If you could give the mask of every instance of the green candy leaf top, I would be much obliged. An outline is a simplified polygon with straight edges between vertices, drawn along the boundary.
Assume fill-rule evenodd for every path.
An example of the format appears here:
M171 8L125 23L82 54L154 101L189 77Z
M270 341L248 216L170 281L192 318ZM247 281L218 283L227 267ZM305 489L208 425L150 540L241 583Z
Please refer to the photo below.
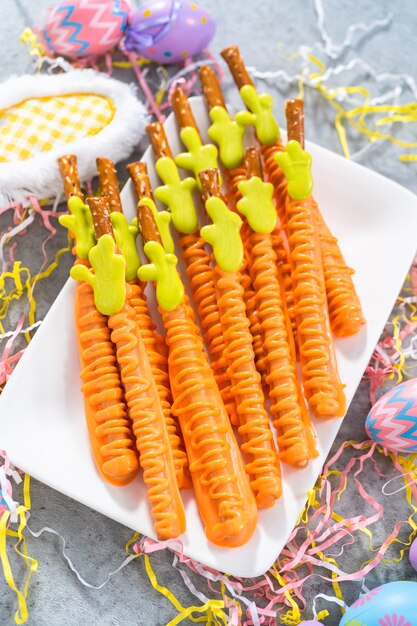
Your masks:
M198 226L197 216L193 198L193 192L197 185L196 179L189 177L181 181L175 161L168 157L163 157L157 160L155 167L158 175L165 185L156 188L155 193L155 198L167 206L172 216L172 222L177 231L187 234L190 234L197 230Z
M292 140L285 145L285 152L279 152L274 155L275 161L282 169L287 180L288 186L288 192L291 198L298 200L304 200L311 196L313 188L313 182L311 170L312 158L310 154L303 149L298 141Z
M220 106L215 106L210 111L210 117L213 123L208 130L208 135L219 147L220 159L222 163L226 168L231 169L239 166L243 159L244 153L243 139L245 132L245 126L231 118L225 108Z
M175 163L181 168L187 170L192 171L197 182L197 185L200 191L202 190L201 183L198 174L201 172L211 168L218 168L218 164L217 160L218 152L217 148L212 144L203 144L196 129L192 127L183 127L180 133L181 139L189 152L179 154L175 158Z
M125 277L125 260L122 255L116 253L116 246L112 236L107 234L99 238L98 242L90 251L88 257L94 272L84 265L79 264L72 267L70 274L72 278L78 281L84 281L90 284L94 291L94 301L97 309L104 315L111 315L118 312L124 305L126 296Z
M151 198L142 198L138 204L146 206L151 209L155 220L158 231L161 237L164 249L168 253L174 253L175 246L170 232L171 214L167 211L158 211L158 210L154 202Z
M68 201L68 207L70 214L59 217L59 223L70 231L74 236L76 245L75 246L77 256L82 259L87 259L90 250L96 243L91 213L89 208L78 196L73 196Z
M246 126L250 125L255 127L256 135L261 144L272 145L278 141L280 135L278 124L272 112L273 102L270 94L258 94L255 88L251 85L244 85L240 90L242 99L249 110L237 113L236 120L241 125Z
M272 200L274 191L274 187L271 183L262 181L259 177L254 176L248 180L240 182L238 186L239 191L243 197L237 203L237 208L240 213L245 216L252 230L258 233L271 233L277 225L277 212L274 204Z
M141 264L140 258L137 249L136 240L138 233L137 219L135 218L129 225L123 213L114 210L110 215L112 225L115 237L116 243L122 254L126 262L125 276L127 281L131 281L136 279L137 271Z
M159 242L149 241L144 245L144 251L151 263L141 266L138 271L138 276L141 281L152 281L156 282L156 298L161 309L167 311L173 311L184 301L184 288L180 277L176 268L177 264L177 257L173 254L167 253Z
M240 235L240 231L242 224L241 218L235 213L228 209L222 198L212 197L206 201L206 209L213 223L202 228L201 233L202 238L213 247L213 251L216 262L221 269L228 272L235 272L239 270L243 261L243 244Z

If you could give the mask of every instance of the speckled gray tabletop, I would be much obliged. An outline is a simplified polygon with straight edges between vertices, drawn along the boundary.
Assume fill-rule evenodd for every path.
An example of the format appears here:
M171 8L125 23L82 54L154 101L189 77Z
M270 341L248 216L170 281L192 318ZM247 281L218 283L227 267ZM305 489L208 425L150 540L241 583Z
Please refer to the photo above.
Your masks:
M27 536L28 552L39 561L38 571L33 576L29 591L29 625L34 626L53 626L83 624L156 626L168 624L178 613L173 606L150 585L143 559L136 559L120 572L101 590L88 589L80 583L63 558L61 540L56 536L45 534L38 538ZM313 0L202 0L201 5L210 10L218 25L217 33L210 47L212 54L233 43L237 43L248 66L256 68L259 73L283 69L293 76L302 66L299 56L291 57L303 46L312 47L320 40ZM348 46L339 59L341 64L360 57L363 64L352 64L353 70L333 79L333 85L362 84L373 88L372 94L382 93L400 83L377 83L376 76L384 73L416 75L415 33L417 22L417 5L414 0L369 2L365 0L323 0L326 16L326 28L333 41L338 44L342 42L350 25L358 22L369 23L393 13L389 25L380 27L368 38L360 28L352 33L353 46ZM34 532L45 526L53 528L66 539L66 551L82 577L93 585L98 585L124 560L124 546L133 534L130 530L33 480L32 485L32 508L29 525ZM30 70L30 58L18 39L23 28L32 24L42 9L50 4L50 0L2 0L0 12L1 79ZM398 149L388 142L379 142L372 147L357 161L417 192L416 165L400 163ZM308 139L339 153L341 149L334 127L334 109L312 90L307 89L305 95ZM364 381L359 387L333 449L337 449L346 438L361 441L366 438L363 423L370 406L368 382ZM178 572L172 568L172 553L159 552L152 556L152 565L159 581L172 589L184 606L200 604L187 588ZM43 282L37 293L38 319L42 319L67 278L72 259L68 253L50 279ZM390 566L380 563L365 580L369 588L390 580L417 579L406 558ZM411 511L404 509L402 494L387 502L384 518L372 527L375 547L399 519L406 519ZM0 623L4 626L13 625L17 598L6 586L0 574ZM284 99L297 92L296 81L291 85L279 77L268 81L268 89L274 97L276 112L282 112ZM366 544L367 538L358 537L354 545L345 549L343 562L346 572L359 570L363 561L361 540ZM317 578L305 590L307 608L303 614L304 619L312 619L311 601L317 593L335 595L331 585ZM331 613L323 622L329 626L339 624L340 612L337 606L324 602L318 605ZM342 583L345 600L348 604L359 596L360 583ZM371 473L362 480L371 493L381 493L381 480ZM363 500L352 489L348 515L361 514ZM10 555L16 579L21 584L24 574L22 561ZM224 85L230 102L238 105L236 92L228 76ZM366 144L363 136L352 135L350 144L354 153ZM33 239L27 243L27 259L37 254L36 228ZM56 249L65 244L65 234L60 234L54 242ZM416 129L409 127L408 138L417 141ZM132 76L120 71L116 76L124 80L133 80ZM147 145L145 139L135 152L138 158ZM413 100L412 93L408 92L399 98L403 102ZM193 582L199 589L199 577L193 577ZM275 619L278 625L282 613L278 612ZM390 461L386 459L385 470L389 470ZM211 594L205 584L204 594Z

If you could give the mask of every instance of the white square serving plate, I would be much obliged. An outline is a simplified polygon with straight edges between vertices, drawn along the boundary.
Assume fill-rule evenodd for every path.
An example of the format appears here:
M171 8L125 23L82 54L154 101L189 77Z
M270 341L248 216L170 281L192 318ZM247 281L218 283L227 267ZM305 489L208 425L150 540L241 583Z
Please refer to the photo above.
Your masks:
M90 449L80 389L79 368L73 312L74 282L70 279L57 298L0 396L0 449L5 449L14 464L40 481L121 523L150 537L155 538L142 479L138 478L128 486L116 488L107 484L96 471ZM339 241L348 264L357 270L354 279L368 323L356 337L335 341L340 378L346 385L347 406L349 406L411 263L417 245L417 199L413 194L382 176L316 145L308 144L307 148L313 156L314 192L325 219ZM283 496L271 509L260 511L257 531L244 547L229 549L214 546L206 539L192 492L183 492L188 531L180 538L186 555L218 570L242 577L254 577L265 572L277 558L294 526L306 500L308 490L313 487L341 424L341 420L315 422L320 455L307 469L299 470L283 467ZM205 141L209 120L202 98L193 98L190 103ZM174 117L170 116L164 126L174 154L182 150L177 134ZM127 184L122 195L125 213L130 220L135 214L135 202L132 187ZM157 184L151 150L147 149L143 159L147 163L153 185Z

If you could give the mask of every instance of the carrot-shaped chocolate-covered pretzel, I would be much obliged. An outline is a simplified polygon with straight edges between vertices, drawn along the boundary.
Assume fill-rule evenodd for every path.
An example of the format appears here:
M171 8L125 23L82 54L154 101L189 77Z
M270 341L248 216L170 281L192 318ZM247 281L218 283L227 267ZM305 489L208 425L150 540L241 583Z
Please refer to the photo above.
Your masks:
M81 366L81 375L86 419L94 458L98 470L107 481L115 485L122 485L128 483L137 475L139 466L135 449L114 346L111 340L106 316L99 312L95 306L93 288L86 282L81 282L77 287L75 299L75 317L78 347ZM76 156L70 155L58 159L69 208L71 215L60 217L60 223L71 231L75 235L76 241L75 248L78 262L88 264L88 253L95 244L95 239L91 216L88 206L84 204L84 199L79 183L76 167Z
M218 79L213 69L209 66L202 66L199 71L200 80L212 123L208 130L209 137L218 144L220 159L225 168L224 172L226 185L230 191L226 194L227 203L233 210L241 196L238 190L238 183L246 178L246 171L242 162L244 154L243 139L245 127L232 120L226 108ZM253 338L253 346L257 368L263 379L266 374L266 367L264 359L263 341L257 311L255 294L247 267L246 259L250 254L247 232L243 228L241 234L245 248L245 259L240 270L241 279L244 295L247 316L250 323L250 331Z
M247 71L238 47L234 45L224 49L221 53L229 68L235 83L248 110L244 112L239 112L236 116L237 123L254 126L257 138L261 145L264 159L272 158L272 165L275 170L276 166L273 156L277 151L283 149L278 125L272 113L272 100L269 94L258 95L253 81ZM279 171L279 179L277 174L272 181L276 190L282 182L285 188L286 182L283 173ZM284 215L284 207L278 195L277 208L280 220L283 221ZM266 173L269 180L269 162L265 162Z
M242 163L243 157L243 139L245 132L245 126L232 119L227 110L226 106L217 77L211 66L202 66L199 71L200 80L205 98L209 106L209 113L212 123L208 130L208 137L218 145L220 159L225 168L230 169L236 168Z
M173 109L180 131L180 137L188 152L178 154L175 158L176 165L181 168L192 172L196 180L198 188L201 190L201 183L199 177L199 173L208 168L217 167L217 162L218 150L214 144L203 144L199 131L185 93L181 87L177 87L174 91L171 98L171 102Z
M232 384L232 392L235 398L239 422L239 434L242 439L242 450L245 456L246 468L258 507L270 507L281 494L281 480L279 463L265 405L265 400L261 385L260 375L256 369L249 324L246 314L242 288L239 271L243 261L243 245L239 232L243 222L238 215L228 209L223 199L219 183L218 170L212 169L200 173L206 209L213 223L204 227L201 232L204 239L212 245L216 264L215 271L217 299L225 343L225 352L228 365L228 371Z
M137 279L137 271L140 265L140 261L137 249L136 238L138 233L137 218L129 225L123 213L116 172L113 162L109 159L97 158L97 167L101 193L110 199L110 218L116 242L126 261L127 298L130 305L134 308L137 322L147 353L159 394L168 432L171 450L173 455L177 480L179 488L189 486L190 482L186 472L188 464L185 451L180 437L179 428L171 413L172 399L169 382L167 358L167 349L164 338L156 331L156 326L151 317L143 287Z
M261 156L258 148L250 147L246 151L247 180L239 184L239 188L242 196L237 205L238 211L245 217L250 230L249 241L251 252L249 268L256 295L258 313L263 340L267 370L266 381L268 385L271 404L270 408L278 434L278 442L281 460L295 466L305 466L311 457L317 455L314 433L295 370L295 353L290 320L281 296L281 290L271 234L276 225L276 209L272 201L273 189L272 184L263 182Z
M284 149L280 138L279 127L272 113L272 101L268 94L258 95L253 82L246 68L237 46L230 46L222 51L222 55L230 70L236 85L249 112L241 112L236 115L236 121L241 124L253 125L262 150L266 177L274 186L274 196L280 225L271 233L278 266L281 283L285 289L286 306L291 319L292 328L295 335L294 301L292 288L291 271L287 249L285 245L285 237L282 230L285 226L286 179L282 171L277 165L273 156L279 151ZM234 194L238 197L238 188L239 178L238 173L227 180ZM263 107L259 104L262 98Z
M187 451L196 499L208 539L216 544L230 547L241 545L248 541L255 528L257 517L256 505L248 482L235 438L227 414L195 324L192 310L188 304L181 280L176 270L176 257L171 253L167 253L155 222L155 218L147 203L139 203L138 208L145 253L151 264L140 267L139 278L156 282L156 295L166 331L169 350L169 369L174 402L173 409L179 419Z
M355 290L352 279L354 271L346 265L345 261L338 245L337 239L333 236L326 224L320 212L318 205L315 200L311 197L311 208L320 245L331 326L336 336L350 336L358 332L361 326L365 323L360 302ZM289 100L286 105L286 110L289 139L296 139L304 148L304 109L303 100Z
M328 311L320 247L310 201L313 184L311 173L311 156L305 152L298 141L290 139L285 148L285 152L275 155L287 178L288 186L288 196L286 204L287 226L294 289L295 313L299 351L305 394L315 415L322 418L341 417L345 412L345 398L342 385L338 374Z
M155 190L156 198L165 204L171 213L173 225L180 235L179 244L183 251L182 256L186 265L194 304L200 319L203 334L209 354L212 368L228 413L233 423L237 423L235 404L230 391L230 380L227 374L227 366L224 356L224 344L215 294L214 275L211 260L199 231L197 217L192 194L197 185L196 181L190 177L181 182L162 124L157 123L148 125L147 129L156 157L156 171L164 184ZM173 103L178 123L181 129L192 128L199 139L200 137L196 123L184 92L178 89L173 93Z
M179 536L185 531L185 516L178 488L173 458L163 410L157 386L143 340L137 324L135 309L129 303L129 283L125 282L125 259L118 251L113 236L108 203L105 197L87 199L92 213L97 245L90 251L89 259L94 271L94 275L85 267L79 266L77 273L73 272L75 279L88 281L93 287L96 306L104 314L108 315L108 325L111 331L111 339L116 347L117 360L138 450L152 515L155 523L154 527L159 539L163 540Z

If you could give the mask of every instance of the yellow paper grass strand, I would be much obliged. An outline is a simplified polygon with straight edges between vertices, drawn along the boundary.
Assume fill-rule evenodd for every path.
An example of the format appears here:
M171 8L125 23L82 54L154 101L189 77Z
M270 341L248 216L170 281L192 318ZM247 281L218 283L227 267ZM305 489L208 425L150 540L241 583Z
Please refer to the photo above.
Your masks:
M31 503L30 496L30 478L28 474L25 474L24 483L24 504L17 507L16 512L19 519L19 525L17 531L9 530L8 525L10 518L10 511L6 511L0 519L0 558L6 583L16 593L18 604L18 609L15 614L14 618L16 624L23 624L28 620L27 597L29 584L32 573L36 571L39 563L34 559L28 556L26 546L25 538L23 534L27 521L26 513L29 511ZM19 590L15 582L7 553L7 537L14 537L18 540L14 547L17 554L22 557L29 571L22 591ZM18 548L21 544L21 549Z

